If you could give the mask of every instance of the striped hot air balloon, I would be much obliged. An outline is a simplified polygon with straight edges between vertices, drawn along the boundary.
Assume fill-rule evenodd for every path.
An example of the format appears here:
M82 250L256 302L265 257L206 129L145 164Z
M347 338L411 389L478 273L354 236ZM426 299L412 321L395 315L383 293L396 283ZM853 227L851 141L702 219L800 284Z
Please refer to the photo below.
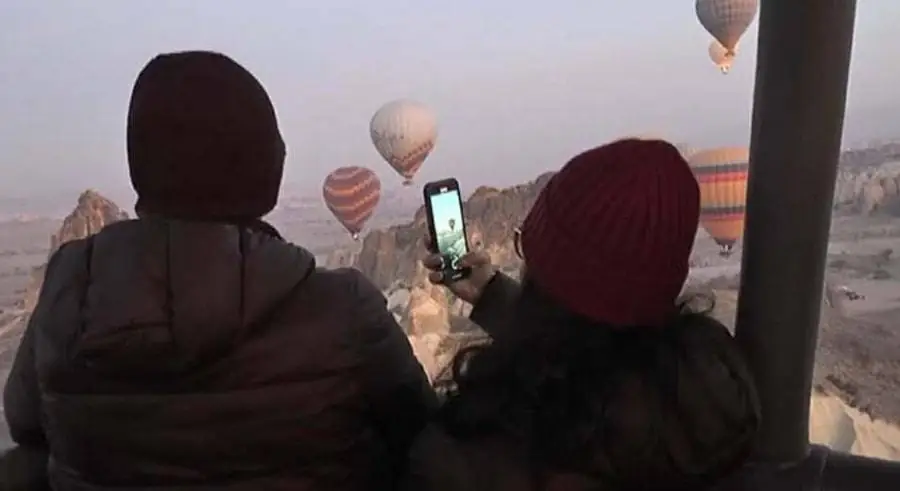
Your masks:
M720 255L729 256L734 245L742 236L744 225L749 154L747 147L721 147L698 151L691 155L689 161L699 183L701 192L701 210L700 223L721 248Z
M407 100L396 100L383 105L374 115L370 123L370 135L373 143L379 153L404 179L403 184L407 186L412 184L413 177L433 149L437 138L437 124L436 117L430 109L421 103Z
M358 240L360 232L373 213L379 201L381 193L381 182L375 173L369 169L357 166L339 167L331 172L326 178L323 184L323 197L327 207L339 221L352 235L354 240Z

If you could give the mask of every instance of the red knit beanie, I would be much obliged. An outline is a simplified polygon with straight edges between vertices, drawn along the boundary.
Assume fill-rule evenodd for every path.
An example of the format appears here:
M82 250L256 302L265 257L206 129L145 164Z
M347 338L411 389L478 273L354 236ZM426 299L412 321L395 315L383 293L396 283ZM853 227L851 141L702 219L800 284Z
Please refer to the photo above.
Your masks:
M521 241L529 278L539 288L564 307L593 320L617 326L662 326L676 314L675 302L688 275L690 254L698 226L700 199L699 187L687 163L675 147L665 141L628 139L614 142L585 152L573 158L546 185L523 224Z
M264 88L250 72L225 55L201 50L159 55L149 62L138 76L133 89L128 115L127 148L131 180L138 197L137 209L173 218L220 221L251 220L263 216L275 207L282 179L285 148L278 126L274 108Z

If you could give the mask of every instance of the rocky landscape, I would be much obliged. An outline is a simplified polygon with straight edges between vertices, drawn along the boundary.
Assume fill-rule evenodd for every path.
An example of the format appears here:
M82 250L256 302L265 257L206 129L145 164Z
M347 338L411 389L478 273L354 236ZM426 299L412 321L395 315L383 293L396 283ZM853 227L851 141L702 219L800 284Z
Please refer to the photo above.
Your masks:
M891 163L896 156L890 148L874 153L846 154L835 194L835 216L829 258L829 278L823 310L819 350L816 364L811 433L815 440L841 450L900 460L900 328L894 327L900 316L900 263L893 251L900 246L900 165ZM405 330L416 353L433 379L440 379L447 363L459 346L486 340L477 327L467 320L468 307L441 288L429 284L420 261L424 251L424 210L408 211L413 221L369 232L361 243L337 248L320 256L322 265L357 267L385 292L390 309ZM519 224L551 174L544 174L531 182L503 190L487 187L476 188L464 206L472 244L485 249L504 272L517 277L520 264L510 245L511 230ZM693 258L689 292L709 292L716 297L715 317L732 326L736 307L740 257L724 259L716 255L716 246L703 232L699 232ZM66 218L41 254L42 262L62 243L97 232L104 225L128 217L114 203L91 191L81 195L72 214ZM39 292L43 269L36 267L16 304L0 314L0 373L4 379L28 315Z

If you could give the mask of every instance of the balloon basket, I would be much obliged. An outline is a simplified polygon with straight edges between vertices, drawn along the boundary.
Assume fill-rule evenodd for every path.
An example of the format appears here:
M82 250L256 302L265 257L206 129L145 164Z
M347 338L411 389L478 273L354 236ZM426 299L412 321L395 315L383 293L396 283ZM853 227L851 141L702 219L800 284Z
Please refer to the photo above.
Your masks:
M402 186L407 187L409 187L413 185L414 183L415 182L411 179L404 179L402 183Z
M360 234L358 233L353 233L351 236L353 240L358 242L360 239Z

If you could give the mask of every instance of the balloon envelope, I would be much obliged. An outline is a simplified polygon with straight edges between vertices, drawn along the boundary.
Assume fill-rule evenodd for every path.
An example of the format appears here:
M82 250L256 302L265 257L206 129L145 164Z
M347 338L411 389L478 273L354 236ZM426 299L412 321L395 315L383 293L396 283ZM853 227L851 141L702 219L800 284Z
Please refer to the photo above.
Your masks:
M705 149L692 154L689 160L692 169L699 183L701 194L701 224L713 239L725 250L729 250L741 237L743 232L746 203L746 193L749 157L749 149L745 147L722 147L718 148Z
M331 172L326 178L323 184L323 198L328 208L345 228L356 238L366 223L371 217L379 201L381 192L381 182L375 173L369 169L357 166L339 167Z
M695 7L697 17L702 26L729 52L733 53L740 39L752 23L757 14L759 6L759 0L696 0Z
M370 135L373 143L379 153L405 180L405 184L409 184L416 173L433 149L437 138L437 122L434 113L426 106L418 102L407 100L396 100L383 105L373 116L370 123Z

